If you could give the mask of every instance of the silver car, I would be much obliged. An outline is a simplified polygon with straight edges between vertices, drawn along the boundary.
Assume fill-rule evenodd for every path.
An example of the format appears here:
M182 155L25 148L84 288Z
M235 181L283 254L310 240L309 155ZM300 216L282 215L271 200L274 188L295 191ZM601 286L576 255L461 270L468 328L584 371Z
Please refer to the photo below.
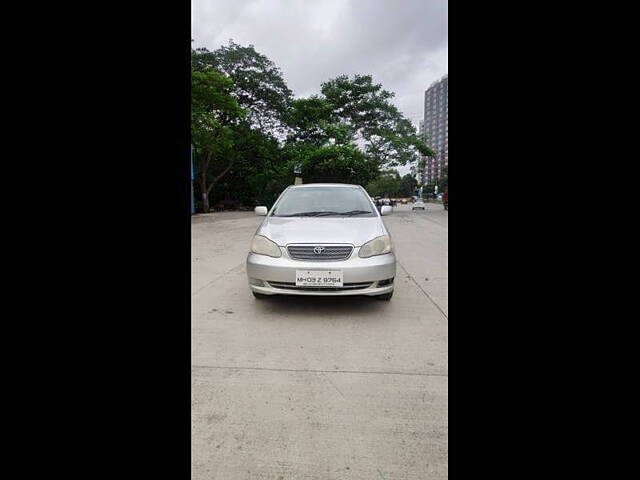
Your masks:
M257 215L267 215L253 238L246 263L249 285L256 299L273 294L327 296L366 295L389 301L393 295L396 260L390 235L380 216L391 214L393 209L384 205L379 213L365 190L361 186L344 184L307 184L288 187L280 196L270 211L264 206L254 208Z
M415 201L412 207L412 210L420 209L425 210L425 205L423 200L421 199L419 199Z

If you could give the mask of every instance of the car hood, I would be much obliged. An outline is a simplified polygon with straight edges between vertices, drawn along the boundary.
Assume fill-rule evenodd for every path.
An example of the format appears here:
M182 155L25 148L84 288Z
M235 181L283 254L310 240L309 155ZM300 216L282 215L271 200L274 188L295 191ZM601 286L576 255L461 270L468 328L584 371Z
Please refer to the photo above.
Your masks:
M281 246L294 243L346 243L360 246L372 239L388 233L380 217L331 217L327 218L311 217L276 217L268 216L255 233L267 237Z

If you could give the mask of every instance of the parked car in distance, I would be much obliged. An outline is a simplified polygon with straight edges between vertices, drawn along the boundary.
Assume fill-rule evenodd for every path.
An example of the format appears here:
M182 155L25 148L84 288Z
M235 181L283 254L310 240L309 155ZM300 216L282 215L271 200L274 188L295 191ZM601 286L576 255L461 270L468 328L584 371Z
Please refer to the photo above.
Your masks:
M413 203L412 208L412 210L420 209L425 210L425 204L423 200L422 199L418 199Z
M260 299L270 295L297 295L330 296L367 295L382 300L390 300L393 294L396 269L396 260L390 235L380 217L393 213L392 207L385 205L378 210L362 186L343 184L307 184L288 187L280 196L270 211L264 206L255 207L256 214L266 216L254 235L246 263L249 286L254 296Z

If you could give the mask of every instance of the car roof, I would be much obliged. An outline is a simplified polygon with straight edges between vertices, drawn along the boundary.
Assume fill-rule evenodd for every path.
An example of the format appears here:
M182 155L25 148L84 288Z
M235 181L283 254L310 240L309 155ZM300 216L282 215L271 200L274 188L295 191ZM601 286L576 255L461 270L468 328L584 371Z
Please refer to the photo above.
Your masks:
M358 188L361 186L353 184L333 183L309 183L311 184L294 185L289 188L302 188L325 187L349 187L353 188L354 187Z

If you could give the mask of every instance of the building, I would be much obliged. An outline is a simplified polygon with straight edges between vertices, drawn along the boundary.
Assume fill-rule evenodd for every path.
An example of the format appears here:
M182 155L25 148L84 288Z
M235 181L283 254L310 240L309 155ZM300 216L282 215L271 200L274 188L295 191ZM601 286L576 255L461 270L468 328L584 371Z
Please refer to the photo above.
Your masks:
M419 185L425 184L425 169L421 168L419 163L412 171L412 173L415 177ZM425 139L424 120L420 120L419 123L418 134L421 139ZM421 161L422 160L427 157L421 157Z
M445 170L448 166L448 74L431 84L425 92L424 109L424 119L421 125L421 132L426 143L433 150L434 155L430 157L422 157L424 165L419 179L425 184L437 183L444 175Z

